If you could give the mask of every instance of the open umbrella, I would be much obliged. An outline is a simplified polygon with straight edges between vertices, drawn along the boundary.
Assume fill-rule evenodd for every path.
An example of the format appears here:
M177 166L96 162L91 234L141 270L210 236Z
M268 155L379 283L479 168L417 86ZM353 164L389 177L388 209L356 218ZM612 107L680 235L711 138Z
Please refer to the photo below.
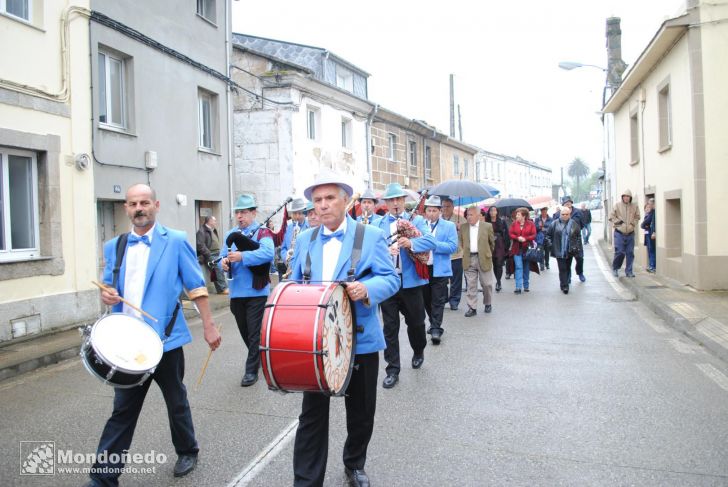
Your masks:
M506 216L510 215L513 211L519 208L525 208L529 210L529 211L533 210L532 206L525 200L520 198L503 198L496 201L495 206L497 208Z
M486 185L467 180L453 179L443 182L431 188L427 193L433 195L443 195L460 198L479 198L474 201L481 201L495 195L490 191Z

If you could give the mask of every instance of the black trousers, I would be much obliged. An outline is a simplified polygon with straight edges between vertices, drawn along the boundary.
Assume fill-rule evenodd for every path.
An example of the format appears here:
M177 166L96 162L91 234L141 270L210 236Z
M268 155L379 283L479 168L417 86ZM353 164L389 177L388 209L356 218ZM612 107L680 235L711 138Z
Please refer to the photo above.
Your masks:
M247 298L231 298L230 303L230 309L235 318L241 336L247 348L248 352L245 368L245 374L257 374L260 363L260 353L259 349L262 318L263 316L267 297L249 297Z
M583 256L575 255L577 256L573 256L574 260L576 261L575 270L577 275L579 275L583 274L583 270L584 260Z
M442 324L445 305L448 299L448 292L447 285L450 277L430 277L429 284L423 287L423 298L426 313L430 323L430 332L437 331L442 335ZM430 276L433 276L433 266L429 266Z
M573 256L569 255L564 258L556 258L557 262L559 271L559 275L560 287L562 290L569 287L569 281L571 272L571 268Z
M373 431L376 406L377 381L379 362L379 352L355 355L355 363L351 378L347 388L345 400L347 431L347 437L343 451L343 464L350 469L364 469L368 445ZM294 445L294 486L323 486L328 455L330 397L320 393L304 392L301 412Z
M103 430L97 451L100 456L105 451L109 456L113 453L121 455L124 450L129 450L139 415L152 380L158 384L165 400L173 444L178 455L196 455L199 450L195 437L190 408L183 382L184 372L184 350L180 347L164 353L160 362L152 376L141 385L127 389L115 388L113 411ZM97 484L108 486L117 486L119 476L124 465L122 462L102 464L97 462L93 465L90 476ZM105 469L112 471L101 472L96 469Z
M448 300L451 307L457 307L460 303L462 291L463 273L462 258L451 260L451 267L453 275L449 279L450 288Z
M496 257L492 257L493 269L497 284L500 285L503 272L503 268L505 259L501 257L500 258Z
M400 326L400 312L404 315L409 341L415 355L419 355L423 353L427 343L424 320L425 316L422 285L411 288L402 288L393 296L381 303L381 309L384 323L383 328L386 345L384 357L387 364L386 371L387 375L398 375L401 369L400 364L399 332Z

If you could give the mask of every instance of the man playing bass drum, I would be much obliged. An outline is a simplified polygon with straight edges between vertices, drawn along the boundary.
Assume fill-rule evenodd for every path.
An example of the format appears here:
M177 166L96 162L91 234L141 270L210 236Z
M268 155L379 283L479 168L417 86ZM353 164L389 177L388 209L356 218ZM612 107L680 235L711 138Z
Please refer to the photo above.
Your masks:
M343 458L346 476L352 486L369 486L369 480L364 470L368 445L373 431L376 402L376 390L380 351L386 347L376 308L380 303L396 293L399 281L389 255L384 233L374 226L365 225L360 260L356 262L354 279L346 284L346 291L353 304L356 330L356 344L353 370L346 392L345 402L348 434L344 447ZM306 230L298 236L292 266L291 280L303 280L307 259L310 255L310 282L347 281L358 224L344 211L353 191L341 176L327 170L319 174L313 184L304 191L304 195L313 202L316 214L321 220L321 227ZM327 464L330 397L320 393L304 392L294 448L294 486L323 486Z

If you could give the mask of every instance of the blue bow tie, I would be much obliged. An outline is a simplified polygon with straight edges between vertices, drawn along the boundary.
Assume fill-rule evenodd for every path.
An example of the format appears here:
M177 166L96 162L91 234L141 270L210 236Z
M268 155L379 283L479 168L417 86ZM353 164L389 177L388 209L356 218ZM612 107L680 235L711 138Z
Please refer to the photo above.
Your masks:
M141 242L147 245L147 246L151 246L151 243L147 235L144 235L140 237L133 233L131 233L128 238L128 244L129 246L133 246Z
M337 231L329 234L323 233L321 235L323 245L324 244L326 244L331 238L335 238L340 241L342 241L344 236L344 234L343 230L337 230Z

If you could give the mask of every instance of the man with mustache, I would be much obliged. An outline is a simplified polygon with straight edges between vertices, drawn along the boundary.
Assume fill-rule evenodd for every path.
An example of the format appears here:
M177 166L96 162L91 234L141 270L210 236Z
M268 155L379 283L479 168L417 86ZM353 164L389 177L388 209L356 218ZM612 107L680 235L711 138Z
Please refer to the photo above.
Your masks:
M184 288L198 307L203 324L205 340L213 351L220 345L221 339L212 319L205 282L197 263L196 255L184 232L164 227L155 221L160 205L153 189L145 184L135 184L127 190L125 208L132 225L131 232L104 243L104 282L109 286L100 292L102 301L114 311L142 318L141 314L120 301L120 296L160 320L156 323L146 318L147 324L157 332L164 343L164 353L154 373L142 385L126 389L115 388L112 414L104 428L97 451L102 458L117 457L129 449L137 421L152 380L160 387L167 407L172 439L178 459L174 467L174 477L185 476L195 468L199 449L195 437L190 408L183 382L184 372L184 356L182 347L192 339L183 313L179 312L179 297ZM124 463L96 463L90 471L91 480L87 485L117 485ZM122 258L117 266L117 255Z

